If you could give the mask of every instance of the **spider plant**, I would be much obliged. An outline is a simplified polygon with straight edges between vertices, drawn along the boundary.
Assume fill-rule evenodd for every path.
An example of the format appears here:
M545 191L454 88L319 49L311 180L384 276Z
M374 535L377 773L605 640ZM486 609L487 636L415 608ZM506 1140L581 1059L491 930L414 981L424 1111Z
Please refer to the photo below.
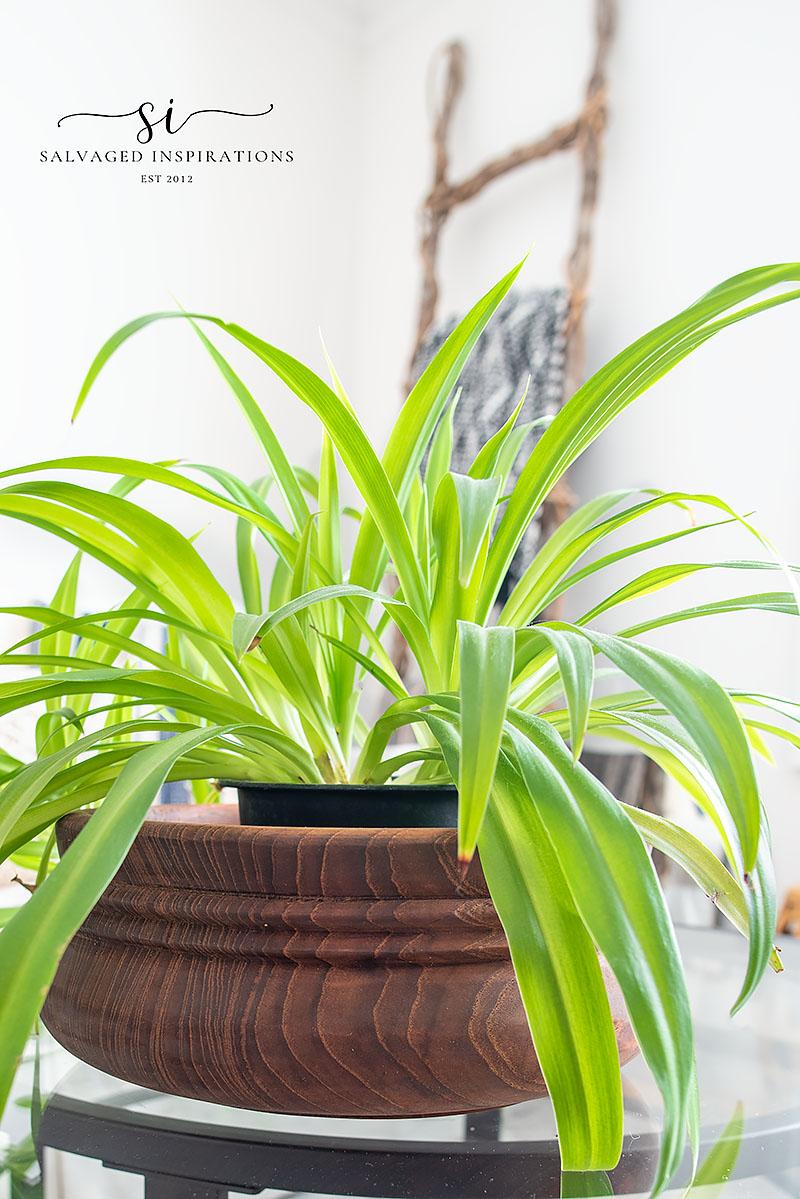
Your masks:
M385 783L454 781L459 791L458 853L465 863L477 850L507 936L535 1047L552 1095L565 1170L612 1168L621 1153L622 1101L619 1061L597 951L617 975L643 1056L663 1094L663 1137L653 1193L663 1189L697 1130L692 1023L675 937L647 847L654 846L681 865L749 941L747 966L733 1010L745 1003L769 965L781 969L772 944L775 909L767 827L752 762L768 733L796 744L800 705L766 695L727 689L696 666L646 644L646 633L681 621L746 610L797 614L792 576L749 522L714 495L616 489L579 507L545 542L499 611L495 600L524 531L557 480L615 417L690 352L731 324L799 296L800 263L763 267L730 278L618 354L575 393L535 443L517 408L463 474L450 470L454 390L466 356L521 269L519 264L482 298L457 327L412 390L379 457L333 369L331 387L299 361L238 325L199 313L159 312L136 319L109 338L92 364L74 410L78 414L105 362L136 332L164 318L188 321L223 377L264 454L264 476L250 484L224 468L95 456L61 458L1 471L0 513L49 531L77 552L48 606L3 609L37 622L41 629L9 646L0 660L16 676L0 686L0 714L37 705L37 758L29 764L5 762L0 804L1 855L38 854L41 885L0 935L0 1096L6 1097L14 1066L65 946L117 869L165 779ZM621 805L580 763L586 733L640 749L685 787L719 833L729 868L675 822ZM319 417L322 429L318 476L291 465L264 411L208 334L241 343ZM240 599L230 598L204 560L197 544L130 496L143 483L180 492L235 517ZM710 568L781 573L783 588L663 610L648 621L625 625L624 604ZM727 522L756 544L754 558L642 566L640 556ZM620 562L630 566L630 580L572 622L535 619L580 582ZM80 562L88 555L118 574L128 593L114 609L77 615ZM99 806L68 855L48 873L54 821L86 804ZM402 632L422 678L422 692L410 694L385 648L390 624ZM358 513L342 505L339 483L343 467L364 502ZM668 532L634 533L655 512L669 514ZM346 564L341 523L353 517L357 532ZM390 698L371 719L364 684ZM598 658L618 687L595 693ZM508 472L521 455L525 465L509 493ZM411 726L413 741L396 742L400 727ZM154 648L153 629L164 630L163 648Z

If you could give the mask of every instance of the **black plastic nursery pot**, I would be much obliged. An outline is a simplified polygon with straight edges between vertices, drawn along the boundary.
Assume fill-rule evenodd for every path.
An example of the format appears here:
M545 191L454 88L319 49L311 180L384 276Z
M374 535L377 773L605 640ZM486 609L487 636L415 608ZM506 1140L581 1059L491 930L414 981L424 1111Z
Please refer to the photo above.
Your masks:
M241 826L270 827L361 828L455 828L457 824L458 798L456 787L448 785L383 785L250 783L232 782L225 785L237 787Z

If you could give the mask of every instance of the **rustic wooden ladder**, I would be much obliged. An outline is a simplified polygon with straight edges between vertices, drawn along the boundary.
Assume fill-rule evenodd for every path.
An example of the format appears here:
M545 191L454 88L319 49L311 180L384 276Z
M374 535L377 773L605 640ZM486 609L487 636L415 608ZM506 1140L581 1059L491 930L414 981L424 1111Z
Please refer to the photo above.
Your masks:
M408 365L407 393L413 383L417 357L434 323L439 295L438 259L441 236L448 219L457 208L475 197L494 181L522 167L563 151L576 149L581 161L581 189L574 242L566 264L568 303L565 332L566 340L565 396L570 396L581 382L585 365L584 316L591 270L593 225L598 200L604 131L607 123L607 62L613 40L616 15L616 0L596 0L594 57L582 108L575 118L487 162L457 183L450 179L448 141L455 108L464 85L466 57L464 45L456 40L442 47L433 65L437 68L442 57L442 93L433 106L433 182L421 208L419 250L422 267L422 281L414 342ZM566 484L557 485L544 505L541 533L545 538L570 510L573 501Z

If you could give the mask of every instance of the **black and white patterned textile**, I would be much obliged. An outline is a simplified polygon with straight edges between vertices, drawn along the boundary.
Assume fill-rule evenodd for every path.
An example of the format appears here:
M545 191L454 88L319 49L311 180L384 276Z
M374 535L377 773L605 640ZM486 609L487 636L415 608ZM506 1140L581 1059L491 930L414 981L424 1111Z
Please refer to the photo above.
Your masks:
M483 444L501 427L521 398L530 374L530 385L520 421L525 422L556 414L564 398L566 341L564 331L568 305L567 291L562 288L548 288L510 294L476 344L460 378L461 396L454 418L453 470L466 473ZM510 568L501 597L505 597L522 574L536 549L539 537L538 518L530 526ZM456 326L459 318L452 318L435 327L423 346L415 362L416 374L420 373ZM510 490L527 455L523 454L509 481ZM525 443L529 451L539 430Z

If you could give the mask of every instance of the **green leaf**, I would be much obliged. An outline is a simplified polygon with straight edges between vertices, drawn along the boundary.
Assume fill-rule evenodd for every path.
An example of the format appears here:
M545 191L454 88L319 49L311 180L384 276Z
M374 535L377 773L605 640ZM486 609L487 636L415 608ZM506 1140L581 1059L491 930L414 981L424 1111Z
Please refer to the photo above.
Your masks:
M297 534L301 532L309 517L309 509L291 466L275 433L261 409L242 381L227 361L193 319L192 326L231 389L256 436L274 475L275 481L290 514Z
M294 705L302 720L304 732L316 761L328 782L343 781L344 765L341 759L341 750L328 706L328 696L325 679L320 675L297 616L291 613L278 625L273 626L261 641L262 652L272 671L271 684Z
M585 630L585 635L592 645L667 708L693 738L708 764L731 813L737 831L741 853L742 873L746 875L752 871L757 858L761 815L759 794L749 746L742 722L727 692L705 672L682 660L650 647L635 645L624 639Z
M88 471L102 473L119 473L141 481L150 480L195 497L250 521L262 530L277 550L293 563L298 540L284 528L254 491L228 472L214 467L195 465L194 469L200 470L223 483L237 498L230 500L162 465L141 462L137 460L107 456L84 456L44 460L0 472L0 478L59 469Z
M116 331L103 345L94 358L81 388L72 413L72 421L75 421L97 377L104 366L120 346L130 337L137 332L155 322L166 319L204 319L201 314L178 311L162 311L144 315L129 322Z
M149 594L168 596L183 611L189 611L205 626L219 632L229 627L233 607L226 593L190 542L165 521L126 499L64 482L13 485L0 492L0 510L23 519L28 516L52 521L64 537L70 528L90 547L92 555L102 561L110 559L137 586L142 578ZM131 539L133 544L115 535L109 525Z
M588 930L619 982L639 1046L662 1094L664 1105L664 1131L653 1191L657 1195L675 1171L682 1157L687 1127L691 1119L691 1093L695 1082L691 1012L674 934L653 866L639 835L620 806L598 781L570 756L563 743L546 722L511 711L514 747L533 807L538 812L556 852L577 909Z
M599 519L625 499L636 493L635 489L624 489L602 494L571 512L538 550L510 594L500 613L499 622L518 626L526 624L542 607L550 589L600 536L604 523Z
M237 565L243 600L247 612L258 612L263 604L259 566L254 547L254 526L239 518L236 527L236 549Z
M78 585L82 556L79 552L73 558L59 584L52 601L51 607L74 616L76 606ZM69 655L72 647L69 635L62 632L42 637L39 642L39 652L43 659L40 668L42 675L51 672L53 667L46 664L45 659L50 655L57 657ZM48 724L48 728L42 730L42 736L52 738L54 742L53 749L65 745L68 740L68 728L57 718ZM53 714L61 710L59 699L48 700L48 711ZM37 753L39 731L37 726Z
M704 602L685 609L663 614L627 627L619 635L629 638L639 636L654 629L707 616L741 612L764 611L797 616L796 600L792 592L767 592Z
M52 601L50 607L68 615L74 616L77 597L77 591L81 561L81 554L75 554L58 586ZM71 652L71 637L62 633L48 637L43 636L40 642L40 646L42 654L67 655ZM41 673L48 673L45 668Z
M461 549L460 517L453 477L447 472L440 482L430 515L430 542L433 552L435 568L433 591L428 621L431 642L438 669L433 679L425 675L426 684L431 690L444 688L453 684L456 677L456 654L457 620L469 618L471 614L465 610L466 604L465 590L459 581Z
M750 927L748 908L743 889L714 853L694 835L675 823L653 813L623 804L623 808L646 842L678 864L706 894L715 906L745 938L749 939ZM769 963L776 973L782 972L783 966L777 951L772 949Z
M479 841L481 861L494 902L504 926L538 1058L549 1089L556 1116L562 1164L567 1171L613 1167L619 1158L622 1139L622 1102L619 1065L609 1004L594 946L576 910L564 872L539 817L504 780L498 786L486 814Z
M441 701L442 695L410 695L393 702L375 721L365 737L358 760L352 772L351 781L357 784L371 778L382 760L390 739L394 732L405 726L428 722L431 714L423 710ZM458 776L457 755L455 756L454 781Z
M561 1199L598 1199L602 1197L614 1195L614 1191L606 1172L585 1172L579 1173L563 1172L561 1179Z
M406 698L408 693L390 660L386 664L391 667L391 671L381 668L372 659L341 640L317 629L318 635L362 666L364 670L377 680L388 692L398 699Z
M781 569L777 564L760 560L737 560L694 563L671 563L648 570L618 589L609 597L596 605L581 619L581 623L592 621L598 616L620 605L653 593L702 571L719 569L741 571L772 571ZM793 614L798 615L797 603L793 596Z
M353 411L353 408L346 390L332 360L320 329L320 340L324 358L328 369L332 387L341 400Z
M229 729L219 727L188 732L149 747L127 763L110 789L108 797L76 839L67 856L21 908L0 935L0 1109L8 1097L16 1067L34 1021L42 1005L64 949L118 869L171 766L186 752Z
M312 514L308 519L301 535L297 555L292 573L289 592L292 599L304 596L308 589L310 577L310 562L312 551L316 546L316 533L315 518ZM307 616L304 608L300 608L298 616L298 625L304 634L307 630Z
M0 746L0 784L6 781L17 773L23 764L20 760Z
M26 766L7 782L0 792L0 845L5 841L19 818L36 799L51 780L58 778L64 769L78 754L107 739L113 734L107 729L100 729L83 737L78 741L64 746Z
M493 474L501 478L504 488L512 470L516 465L518 459L529 436L533 431L550 423L551 417L547 416L517 426L510 434L498 454Z
M736 867L745 885L743 890L748 913L749 952L746 974L731 1013L738 1011L752 994L770 962L776 919L776 899L767 821L762 806L758 854L752 875L748 878L743 875L741 857L736 848L737 836L732 815L694 742L681 734L682 730L665 724L658 717L642 712L635 713L616 710L614 717L654 740L655 746L642 739L634 740L615 730L605 730L592 723L592 731L632 742L655 761L686 790L712 822L722 841L727 857Z
M442 755L439 749L429 748L417 745L412 749L383 760L366 782L373 784L383 784L392 782L395 775L409 765L426 761L441 763ZM410 781L407 774L396 781L403 782ZM449 775L445 775L445 782L449 782ZM431 780L426 776L424 780L427 784Z
M64 631L82 635L77 650L86 642L108 643L117 653L121 650L135 655L148 648L123 633L112 630L111 625L132 623L151 622L177 628L198 637L203 637L216 646L223 646L230 643L226 639L171 614L134 606L138 593L134 594L119 607L64 620L63 614L52 609L26 606L0 608L0 614L16 615L46 624L51 632L55 633ZM3 652L8 654L39 639L42 632L37 631L15 642ZM169 660L163 655L155 655L161 663Z
M479 336L515 281L524 263L524 258L478 301L452 332L430 362L411 391L391 432L383 458L383 463L390 481L402 503L406 498L413 478L419 469L424 453L446 403ZM368 565L374 561L377 546L374 528L365 525L360 534L353 558L353 569L360 582L362 569L369 578Z
M730 279L674 317L638 339L598 371L566 403L540 438L524 467L496 534L488 560L479 620L488 614L524 532L540 505L569 466L626 407L693 350L727 326L765 309L797 299L800 291L789 290L747 307L736 307L759 292L800 279L800 264L791 263L753 269Z
M554 1105L563 1167L571 1171L615 1166L621 1150L623 1113L619 1062L609 1003L595 948L576 910L560 863L535 809L531 809L522 780L505 756L500 756L493 798L487 809L479 840L481 863L506 935L537 1055ZM464 744L448 721L428 712L423 716L440 745L453 779L457 778Z
M473 855L494 779L510 686L514 644L513 631L500 627L487 628L459 621L460 702L462 741L458 778L459 802L458 853L460 861L469 861Z
M48 710L36 721L35 736L37 757L66 745L68 741L65 731L80 728L80 719L73 709L65 707ZM17 655L0 655L0 663L9 664ZM67 658L68 662L81 661ZM31 658L31 663L35 663L35 658ZM55 657L56 661L65 661ZM56 702L50 699L49 704Z
M437 490L442 479L450 471L453 442L453 427L455 413L460 396L458 391L441 418L432 439L424 476L424 487L429 506L433 504Z
M340 509L338 480L334 447L330 438L326 434L323 438L320 466L319 505L318 532L320 558L334 584L343 580L342 565Z
M530 630L531 634L542 638L550 644L555 651L568 708L570 721L570 735L573 757L577 760L581 752L588 724L594 680L594 653L589 643L580 634L576 635L568 626L555 623L541 623Z
M292 573L291 569L283 559L278 559L275 564L269 590L269 602L272 609L279 607L284 603L288 601L291 583Z
M481 448L475 458L468 472L469 476L476 479L487 478L494 476L498 473L496 469L504 448L510 440L528 393L530 382L528 375L522 397L506 421L501 427Z
M726 1184L730 1179L740 1152L744 1128L744 1108L742 1103L738 1101L731 1119L718 1140L711 1149L695 1174L692 1183L685 1193L685 1197L697 1195L697 1199L716 1199L724 1193Z
M477 479L451 472L449 476L452 482L458 507L460 539L459 546L459 583L466 588L475 569L481 548L493 522L501 482L498 478Z
M237 613L234 618L232 635L234 650L239 657L257 647L261 639L273 628L283 620L314 605L335 599L356 596L391 605L403 603L398 599L349 584L335 584L296 596L272 612L256 614Z

